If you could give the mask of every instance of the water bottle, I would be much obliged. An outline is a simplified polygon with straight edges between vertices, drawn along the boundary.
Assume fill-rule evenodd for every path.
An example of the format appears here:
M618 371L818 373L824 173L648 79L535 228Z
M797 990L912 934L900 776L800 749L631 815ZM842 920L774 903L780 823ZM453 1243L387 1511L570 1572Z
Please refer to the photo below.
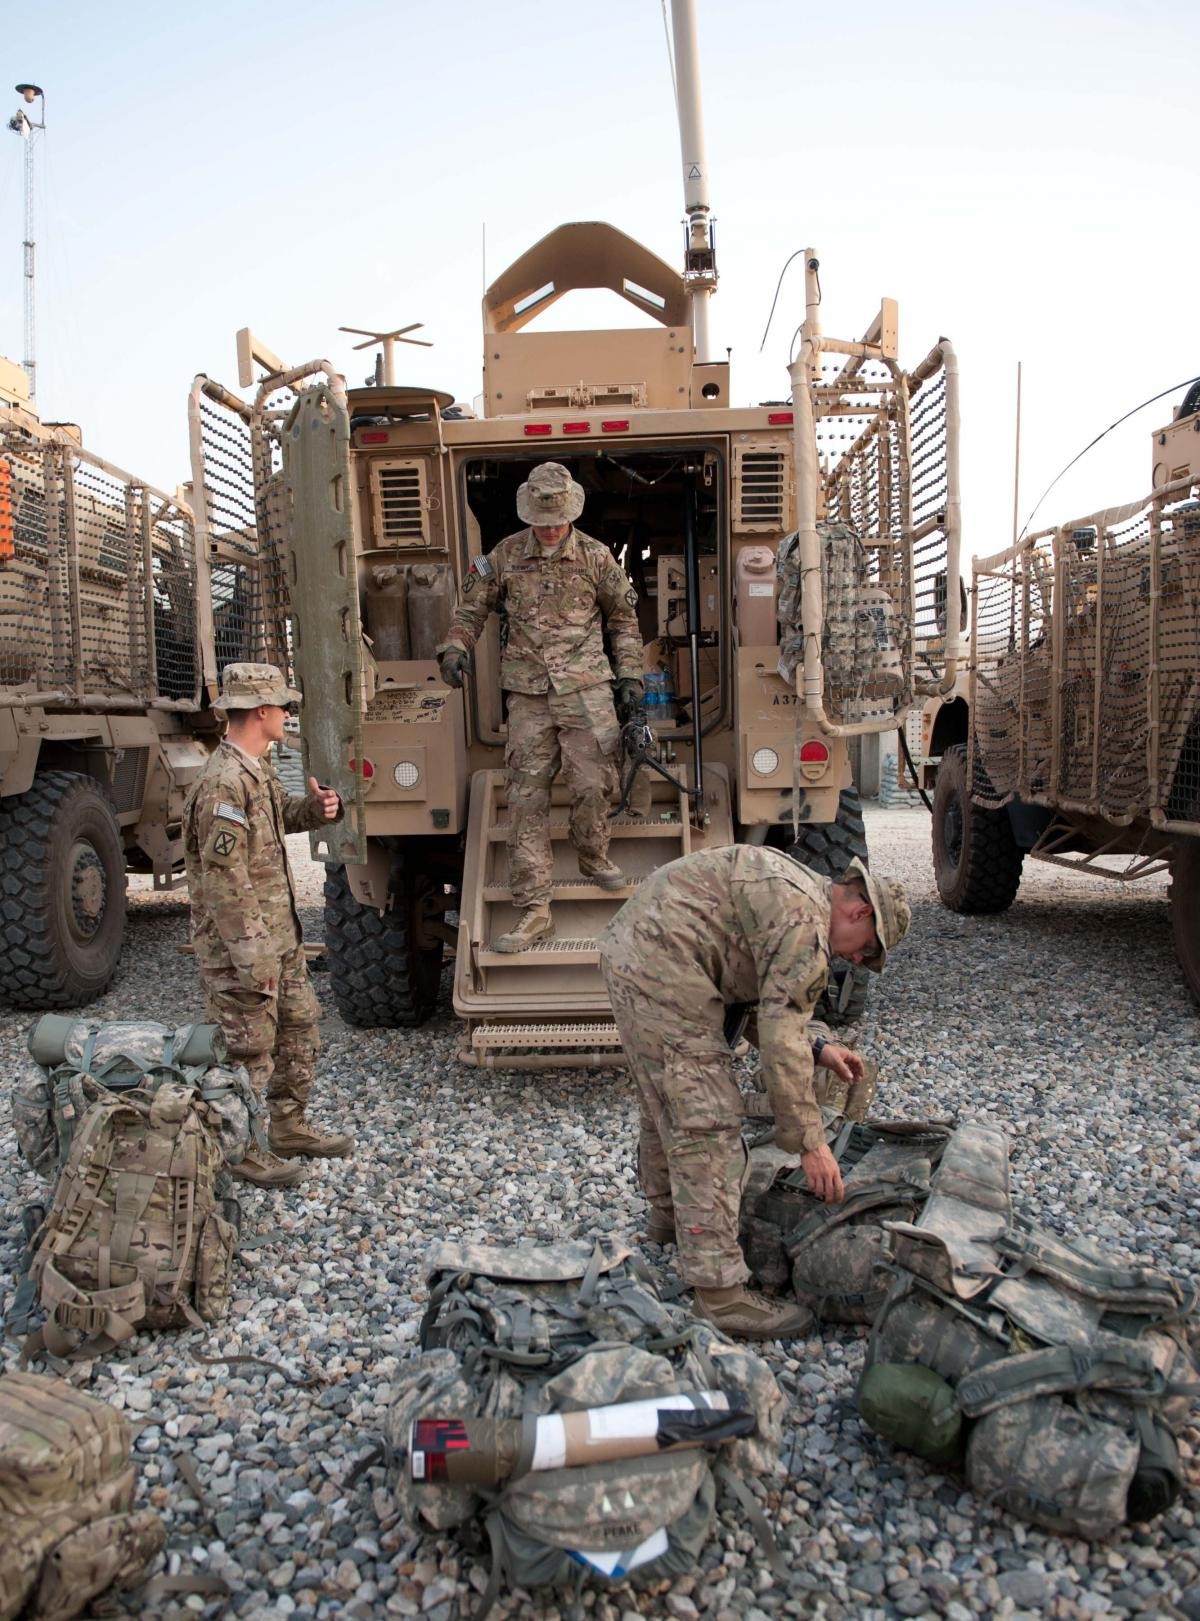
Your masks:
M646 672L644 680L646 714L647 722L653 729L674 724L676 713L675 695L670 673L662 668Z

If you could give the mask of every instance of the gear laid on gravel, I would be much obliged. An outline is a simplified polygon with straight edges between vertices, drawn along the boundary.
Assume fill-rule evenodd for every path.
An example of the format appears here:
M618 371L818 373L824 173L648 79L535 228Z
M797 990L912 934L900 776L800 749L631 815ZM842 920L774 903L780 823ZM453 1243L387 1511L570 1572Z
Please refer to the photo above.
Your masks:
M228 1319L206 1331L138 1335L123 1351L69 1367L65 1377L122 1408L138 1424L139 1504L159 1510L170 1532L163 1571L223 1577L230 1598L124 1596L125 1613L161 1617L467 1617L486 1581L487 1558L398 1519L378 1447L391 1375L413 1346L423 1308L423 1255L437 1237L515 1242L646 1231L634 1165L636 1099L623 1072L488 1073L457 1066L448 967L435 1020L418 1030L353 1029L337 1017L326 975L314 981L325 1008L316 1126L355 1132L354 1158L312 1162L303 1186L275 1192L244 1187L244 1245ZM872 868L905 881L915 906L912 931L879 980L857 1038L883 1065L877 1112L895 1116L961 1114L1004 1124L1013 1135L1013 1192L1041 1222L1065 1234L1086 1234L1185 1276L1200 1271L1200 1022L1177 973L1161 878L1125 888L1029 862L1014 908L995 918L951 914L935 898L926 812L866 808ZM830 1325L804 1340L761 1346L792 1404L784 1439L788 1481L765 1501L792 1575L783 1583L765 1565L742 1510L725 1514L695 1573L676 1582L511 1594L495 1616L632 1621L637 1614L732 1621L773 1617L1170 1616L1200 1618L1199 1425L1184 1430L1182 1452L1193 1486L1161 1520L1093 1546L1037 1531L976 1500L957 1480L874 1439L853 1408L866 1331ZM203 1018L194 960L175 949L187 939L187 903L133 879L123 964L90 1018ZM0 1103L0 1290L9 1291L22 1240L19 1214L45 1187L18 1158L5 1086ZM322 868L310 864L303 835L289 841L309 939L320 937ZM18 1073L31 1014L0 1011L0 1074ZM652 1245L645 1254L669 1285L671 1258Z

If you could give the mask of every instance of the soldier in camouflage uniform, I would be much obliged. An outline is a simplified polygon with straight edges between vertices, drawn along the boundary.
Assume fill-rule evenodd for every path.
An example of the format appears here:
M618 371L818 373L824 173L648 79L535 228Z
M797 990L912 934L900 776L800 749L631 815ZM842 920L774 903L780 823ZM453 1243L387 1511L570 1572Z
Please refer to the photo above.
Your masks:
M571 832L581 874L604 889L620 889L626 880L609 856L609 808L617 793L619 724L635 713L643 699L643 657L635 594L625 574L606 547L573 527L584 505L584 490L558 462L536 466L517 492L517 514L529 527L502 540L487 557L476 558L466 577L446 641L438 650L443 680L460 688L470 653L493 610L501 614L501 686L508 695L506 764L508 769L508 879L513 902L522 914L514 927L493 943L497 951L518 952L554 934L550 908L553 864L549 823L550 787L560 769L571 799ZM616 677L604 648L605 631L611 643Z
M212 1019L223 1027L231 1058L245 1065L257 1092L268 1102L270 1156L252 1149L232 1174L262 1187L291 1186L303 1178L301 1166L282 1163L298 1156L345 1156L354 1146L349 1136L319 1134L304 1119L319 1049L319 1005L309 979L284 835L313 829L343 814L338 795L311 780L309 797L287 796L268 757L270 743L282 741L285 717L299 697L275 666L239 663L225 667L219 708L228 715L228 732L207 763L184 808L183 832L195 952Z
M873 876L855 860L838 884L819 877L783 853L763 847L739 845L691 854L658 870L624 906L598 940L610 1000L640 1097L639 1174L651 1211L650 1237L678 1242L680 1271L695 1292L696 1312L733 1336L767 1338L805 1333L813 1321L807 1309L752 1293L744 1287L749 1275L738 1241L739 1210L746 1155L741 1134L743 1107L724 1030L727 1007L757 1003L757 1040L779 1148L800 1153L808 1186L829 1202L840 1201L843 1189L813 1094L812 1016L833 955L878 971L909 925L910 910L900 885ZM840 1047L820 1060L848 1080L855 1072Z

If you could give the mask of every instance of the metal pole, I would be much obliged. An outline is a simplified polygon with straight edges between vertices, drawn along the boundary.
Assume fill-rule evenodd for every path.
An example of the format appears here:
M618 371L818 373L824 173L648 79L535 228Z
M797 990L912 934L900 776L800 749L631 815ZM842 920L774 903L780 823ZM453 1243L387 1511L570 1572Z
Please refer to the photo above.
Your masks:
M718 282L708 184L708 173L704 137L694 0L672 0L672 22L676 92L687 225L684 274L692 306L695 358L700 363L712 360L707 303Z
M40 86L23 82L15 87L27 105L41 101L41 119L35 123L22 107L10 118L8 127L21 136L25 143L24 162L24 226L23 259L24 295L23 303L24 347L24 368L28 380L31 405L36 403L35 314L35 260L34 219L35 201L34 140L37 133L45 130L45 98Z
M1021 436L1022 364L1019 360L1017 364L1015 441L1014 464L1013 512L1012 523L1012 546L1017 544L1018 534L1019 480Z
M694 477L687 486L684 506L685 534L686 618L689 652L694 769L694 790L691 800L693 823L702 827L704 798L699 650L699 640L701 619L698 539L696 531L697 495Z

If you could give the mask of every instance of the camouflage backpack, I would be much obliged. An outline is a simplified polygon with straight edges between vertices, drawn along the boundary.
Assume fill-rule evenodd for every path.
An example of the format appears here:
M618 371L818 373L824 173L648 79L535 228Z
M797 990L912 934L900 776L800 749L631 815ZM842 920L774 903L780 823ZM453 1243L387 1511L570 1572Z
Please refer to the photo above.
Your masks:
M1127 1521L1150 1519L1170 1505L1180 1489L1181 1469L1173 1431L1183 1422L1197 1384L1184 1333L1196 1306L1196 1286L1138 1266L1115 1263L1098 1247L1079 1238L1068 1243L1014 1213L1009 1190L1007 1137L999 1128L977 1124L960 1126L948 1141L919 1221L889 1223L891 1283L873 1330L859 1396L860 1412L873 1427L944 1464L959 1460L976 1494L1048 1529L1095 1540Z
M191 1025L175 1029L148 1021L101 1024L48 1015L33 1028L28 1044L35 1063L14 1088L13 1107L22 1154L42 1174L58 1174L51 1207L34 1207L26 1220L30 1238L23 1274L5 1319L9 1333L24 1332L38 1303L49 1317L26 1345L27 1356L45 1350L56 1356L95 1354L129 1338L139 1326L176 1327L218 1320L227 1308L239 1212L221 1168L242 1158L260 1111L244 1069L225 1067L225 1040L217 1025Z
M743 1201L742 1240L748 1264L765 1287L781 1290L790 1286L800 1301L811 1306L818 1319L838 1323L870 1323L886 1295L886 1281L878 1270L887 1253L885 1222L916 1219L929 1194L931 1176L952 1133L946 1121L858 1120L847 1118L830 1135L829 1146L843 1175L846 1195L840 1204L826 1204L808 1190L803 1169L788 1156L780 1167L767 1160L765 1177L756 1163L767 1149L751 1150L751 1174Z
M758 1356L657 1298L640 1260L616 1240L507 1248L444 1242L430 1253L429 1302L421 1327L421 1351L402 1372L393 1392L386 1432L397 1466L396 1495L408 1521L441 1530L483 1521L491 1543L492 1575L479 1614L487 1613L504 1583L527 1586L595 1575L618 1581L633 1571L653 1579L692 1570L711 1523L719 1484L731 1491L775 1562L779 1560L764 1518L744 1479L767 1480L777 1469L784 1400L768 1367ZM533 1420L536 1415L563 1414L696 1390L720 1390L754 1415L754 1433L712 1451L694 1448L535 1471L528 1455L494 1488L420 1484L412 1479L411 1428L417 1418Z
M135 1483L128 1428L116 1409L58 1379L27 1373L11 1373L0 1377L0 1616L0 1621L63 1621L81 1613L102 1591L137 1581L146 1563L165 1545L165 1530L153 1510L133 1510Z

